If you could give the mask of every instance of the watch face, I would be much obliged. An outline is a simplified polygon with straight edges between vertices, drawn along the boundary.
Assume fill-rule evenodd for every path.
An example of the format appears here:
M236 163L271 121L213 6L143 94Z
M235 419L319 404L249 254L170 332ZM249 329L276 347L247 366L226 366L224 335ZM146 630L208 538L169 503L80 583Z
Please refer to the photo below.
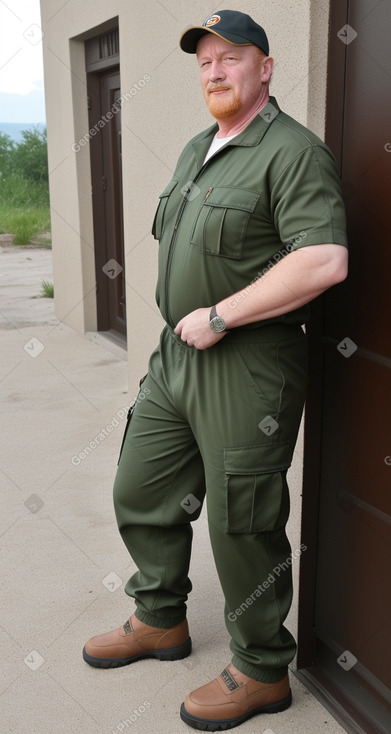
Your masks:
M219 316L215 316L210 322L211 327L212 329L215 333L219 333L225 330L226 330L226 324L223 318Z

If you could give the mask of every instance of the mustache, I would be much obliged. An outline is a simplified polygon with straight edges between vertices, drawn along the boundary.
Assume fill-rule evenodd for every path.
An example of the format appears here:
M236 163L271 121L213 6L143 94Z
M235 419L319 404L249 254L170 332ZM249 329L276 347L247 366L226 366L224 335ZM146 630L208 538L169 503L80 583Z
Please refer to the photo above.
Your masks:
M230 86L222 85L214 85L214 86L207 89L207 93L209 94L216 91L222 91L231 89L231 87Z

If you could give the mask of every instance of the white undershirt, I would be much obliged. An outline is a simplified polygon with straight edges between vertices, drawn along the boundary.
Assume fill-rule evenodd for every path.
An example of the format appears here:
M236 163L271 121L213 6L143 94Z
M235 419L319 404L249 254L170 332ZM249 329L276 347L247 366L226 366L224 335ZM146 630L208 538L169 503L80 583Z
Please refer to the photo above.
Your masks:
M204 165L207 160L211 157L221 148L227 143L238 135L240 134L238 133L231 136L223 138L217 138L217 132L213 139L209 149L204 160Z

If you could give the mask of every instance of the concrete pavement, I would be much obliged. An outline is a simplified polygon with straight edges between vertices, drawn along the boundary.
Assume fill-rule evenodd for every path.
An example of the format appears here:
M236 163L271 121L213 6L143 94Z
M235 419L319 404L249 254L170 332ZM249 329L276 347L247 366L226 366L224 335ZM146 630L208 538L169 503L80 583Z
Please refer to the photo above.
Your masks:
M42 279L52 280L50 250L9 247L0 247L1 329L0 383L2 412L0 475L3 509L0 520L2 594L0 632L1 661L0 685L1 731L16 734L76 734L109 734L129 731L135 734L184 734L190 730L179 718L179 706L188 692L218 675L229 661L228 638L223 621L223 601L212 558L204 512L196 523L191 571L193 591L187 607L194 651L190 658L172 663L146 660L118 670L96 670L83 663L81 652L85 639L123 623L133 611L132 601L123 592L124 583L135 569L119 536L114 517L111 492L129 402L126 353L107 340L84 337L55 320L53 301L40 297ZM294 702L290 710L276 716L257 716L236 730L242 734L341 734L343 729L292 674ZM289 624L294 628L295 614Z

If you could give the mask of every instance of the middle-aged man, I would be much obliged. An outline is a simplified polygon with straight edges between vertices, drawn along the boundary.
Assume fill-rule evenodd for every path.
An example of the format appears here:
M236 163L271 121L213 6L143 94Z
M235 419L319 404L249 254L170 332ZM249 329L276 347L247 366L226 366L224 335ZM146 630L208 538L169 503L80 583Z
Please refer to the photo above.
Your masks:
M225 599L225 623L231 639L232 660L217 678L189 694L181 708L181 718L193 728L210 731L230 729L256 714L281 712L292 703L287 669L295 654L295 641L284 625L292 600L291 551L285 530L289 512L289 497L286 476L292 457L304 402L306 374L306 339L302 326L309 318L308 302L347 276L347 256L344 212L336 163L330 151L316 136L281 111L268 91L273 64L265 31L247 14L223 9L207 19L203 25L189 28L180 38L181 49L197 56L205 102L217 123L191 140L180 156L173 178L162 192L152 231L160 243L157 301L166 324L127 426L115 482L115 507L121 535L138 569L127 583L125 592L135 599L136 611L122 627L90 639L83 650L84 659L95 667L118 667L146 657L177 661L192 651L186 616L186 600L192 587L188 575L192 535L191 521L199 516L206 491L209 528L214 558Z

